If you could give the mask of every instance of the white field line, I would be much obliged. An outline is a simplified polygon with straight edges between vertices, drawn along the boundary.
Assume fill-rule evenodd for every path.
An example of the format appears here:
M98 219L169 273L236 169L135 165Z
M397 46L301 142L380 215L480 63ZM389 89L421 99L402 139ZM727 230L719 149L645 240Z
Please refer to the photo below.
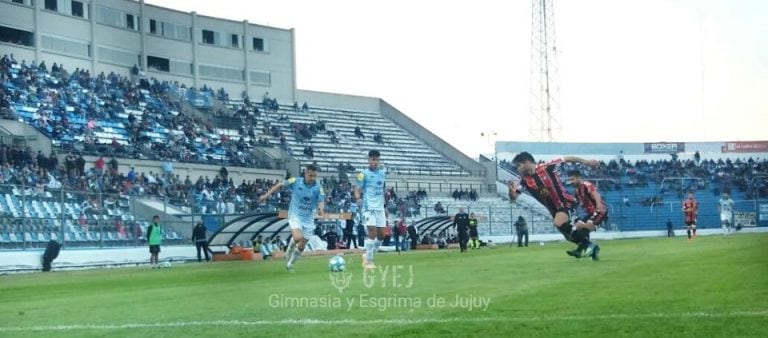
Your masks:
M488 317L466 318L443 318L366 320L344 319L337 320L307 319L265 320L250 321L230 320L151 323L97 324L80 324L13 327L0 327L0 332L62 331L87 330L114 330L152 328L204 327L215 326L261 326L284 325L312 325L331 326L348 324L359 325L405 325L457 323L507 322L558 321L605 320L618 319L689 318L753 318L768 319L768 310L753 310L754 311L714 312L659 313L635 314L609 314L601 315L529 317Z

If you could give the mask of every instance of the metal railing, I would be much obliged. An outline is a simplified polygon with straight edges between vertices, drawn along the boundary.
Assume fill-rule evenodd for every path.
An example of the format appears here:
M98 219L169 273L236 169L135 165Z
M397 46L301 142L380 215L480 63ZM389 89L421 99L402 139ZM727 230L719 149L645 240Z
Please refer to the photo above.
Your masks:
M184 198L144 194L137 194L134 190L129 194L112 194L89 190L52 189L44 186L0 185L0 249L27 249L44 247L48 241L55 240L67 247L94 247L101 248L145 245L147 227L154 215L158 215L164 228L164 245L182 245L191 244L191 230L196 222L201 221L213 231L231 218L247 213L270 212L277 209L279 203L259 204L247 199L232 199L196 200L192 197Z

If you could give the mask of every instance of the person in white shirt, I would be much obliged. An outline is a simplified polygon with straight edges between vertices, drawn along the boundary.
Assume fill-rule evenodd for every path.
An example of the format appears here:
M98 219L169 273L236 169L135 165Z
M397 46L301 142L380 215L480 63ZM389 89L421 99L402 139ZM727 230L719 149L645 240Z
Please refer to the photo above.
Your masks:
M735 203L729 196L728 192L723 192L721 197L718 202L718 209L720 214L721 226L723 230L723 236L727 236L731 231L734 225L733 207Z

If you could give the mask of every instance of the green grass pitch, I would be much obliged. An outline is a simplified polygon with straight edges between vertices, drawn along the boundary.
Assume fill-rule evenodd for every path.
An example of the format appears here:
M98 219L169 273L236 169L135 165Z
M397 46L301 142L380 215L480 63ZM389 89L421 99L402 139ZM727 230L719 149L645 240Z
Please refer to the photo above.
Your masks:
M768 337L768 234L737 234L724 239L720 236L700 237L689 243L684 237L601 241L602 261L578 260L564 255L572 246L564 243L535 244L527 248L501 246L463 253L453 250L377 254L377 270L363 274L359 254L346 254L347 268L343 274L331 274L327 268L328 256L301 258L294 273L286 273L283 260L263 262L227 262L176 264L167 270L144 267L23 274L0 276L0 337L233 337L422 336L585 337Z

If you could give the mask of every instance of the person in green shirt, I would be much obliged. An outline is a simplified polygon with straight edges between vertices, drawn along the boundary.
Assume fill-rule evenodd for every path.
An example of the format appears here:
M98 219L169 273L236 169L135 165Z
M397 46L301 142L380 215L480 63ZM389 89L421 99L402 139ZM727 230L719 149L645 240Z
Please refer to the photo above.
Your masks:
M150 258L150 264L152 268L158 267L160 248L162 241L162 236L163 230L160 224L160 219L158 215L154 215L152 219L152 223L148 228L146 237L148 241L149 246Z

